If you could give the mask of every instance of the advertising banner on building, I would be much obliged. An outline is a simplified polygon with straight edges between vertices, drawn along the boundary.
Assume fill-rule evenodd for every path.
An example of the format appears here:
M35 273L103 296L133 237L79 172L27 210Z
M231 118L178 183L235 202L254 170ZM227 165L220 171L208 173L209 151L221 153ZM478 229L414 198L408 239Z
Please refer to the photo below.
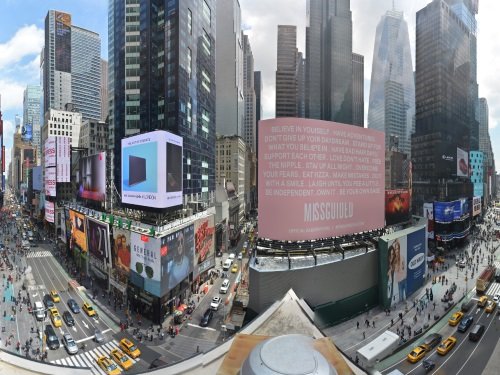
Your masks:
M111 266L112 272L112 278L122 285L126 285L129 277L131 258L131 252L130 231L113 227L113 235L112 262Z
M182 205L183 157L183 138L165 131L154 131L122 139L122 203L146 207L161 208L167 208Z
M87 227L87 246L90 257L90 264L106 274L107 274L107 266L109 262L110 255L109 246L109 227L107 223L102 223L87 217L86 219Z
M457 148L457 176L462 177L468 177L469 175L469 161L468 152L465 151L459 148Z
M425 262L426 254L425 228L422 228L407 235L406 246L407 244L407 268L406 291L406 295L410 296L420 288L423 284L425 276Z
M424 203L423 209L424 215L427 219L427 238L430 239L434 239L434 208L433 203Z
M52 167L48 168L45 168L45 195L47 196L56 197L56 168Z
M70 249L73 250L76 248L83 252L87 252L86 224L84 215L72 210L69 210L69 216L71 224Z
M475 197L473 197L473 215L474 217L480 215L481 213L481 197L479 196Z
M101 202L105 201L106 195L106 152L100 152L100 153L87 157L81 158L79 164L79 170L77 174L78 193L77 194L79 198L92 200Z
M44 147L44 167L46 168L51 167L55 167L56 165L56 141L54 136L50 136L46 139Z
M65 208L60 216L60 223L61 233L60 237L59 237L64 244L68 243L67 242L67 227L68 219L67 221L68 210Z
M161 266L160 244L160 240L153 237L146 236L132 231L130 236L131 242L131 270L130 281L137 286L142 287L149 292L157 296L161 295L160 294Z
M191 225L172 233L162 238L162 247L167 249L166 256L162 257L162 293L164 294L175 287L185 279L186 279L193 270L194 250L195 243L194 238L194 226L192 223Z
M54 223L55 219L55 207L54 203L49 201L45 201L45 220L50 223Z
M40 191L43 189L43 185L42 168L41 166L35 166L32 173L33 185L32 183L33 190Z
M385 142L384 133L375 130L319 120L293 118L279 118L259 122L259 193L259 237L280 240L306 240L324 237L331 237L371 230L384 227L385 181Z
M403 189L397 190L387 190L385 193L385 215L386 225L392 225L401 223L406 222L410 220L410 194L409 190Z
M450 223L454 221L455 203L459 205L459 201L451 201L453 202L434 202L434 218L436 222L441 223Z
M215 219L213 215L210 217L199 219L194 223L194 237L195 241L194 254L194 264L193 277L195 277L207 270L215 266L215 224L214 226Z
M57 161L57 181L62 183L71 181L70 162L71 164L71 138L67 136L56 136Z
M21 136L22 134L22 140L26 142L31 142L31 141L33 137L33 127L31 124L27 124L22 127Z

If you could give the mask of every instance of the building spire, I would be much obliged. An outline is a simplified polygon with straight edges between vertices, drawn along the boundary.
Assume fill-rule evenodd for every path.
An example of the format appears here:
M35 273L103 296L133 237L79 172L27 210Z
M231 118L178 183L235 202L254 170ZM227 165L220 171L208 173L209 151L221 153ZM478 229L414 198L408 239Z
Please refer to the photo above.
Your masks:
M392 3L392 10L395 11L395 0L393 0Z

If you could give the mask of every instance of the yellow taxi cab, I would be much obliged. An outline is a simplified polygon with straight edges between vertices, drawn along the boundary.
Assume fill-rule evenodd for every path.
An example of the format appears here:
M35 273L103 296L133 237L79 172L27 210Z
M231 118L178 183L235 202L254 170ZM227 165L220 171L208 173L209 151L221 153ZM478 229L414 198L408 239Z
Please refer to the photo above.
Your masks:
M50 317L52 322L56 328L61 327L62 325L62 319L57 309L55 308L51 308L49 309L50 313Z
M415 363L424 358L426 351L425 347L421 346L419 346L415 348L407 355L408 362Z
M115 349L111 351L111 358L121 367L125 370L127 370L131 368L133 364L129 357L126 356L122 351L118 349Z
M50 293L50 295L54 303L56 303L60 302L60 297L56 290L52 290Z
M437 349L437 353L441 355L446 355L455 345L457 341L457 340L454 336L450 336L439 345Z
M452 326L456 326L460 321L463 318L464 314L464 313L460 311L453 314L448 321L449 325Z
M140 356L141 352L140 351L134 343L129 340L125 338L120 341L120 348L128 355L132 358L134 359Z
M236 263L232 265L231 271L232 273L236 273L238 270L238 266Z
M121 374L121 370L112 360L105 356L99 356L96 361L99 366L107 375L117 375Z
M488 313L492 313L495 309L497 305L498 304L494 301L488 301L488 303L485 309L485 312Z
M485 307L488 301L488 297L486 296L481 296L478 301L477 304L480 307Z
M86 302L85 302L82 307L82 308L89 317L95 316L96 315L96 311L95 311L90 303Z

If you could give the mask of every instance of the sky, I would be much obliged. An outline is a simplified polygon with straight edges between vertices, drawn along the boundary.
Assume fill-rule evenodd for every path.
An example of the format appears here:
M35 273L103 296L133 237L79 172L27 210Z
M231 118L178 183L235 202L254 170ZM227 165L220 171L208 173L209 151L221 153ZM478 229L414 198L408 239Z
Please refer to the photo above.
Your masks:
M10 148L13 142L14 118L16 114L22 115L23 91L27 84L40 84L39 56L44 40L44 19L49 9L61 10L72 14L72 24L100 33L101 39L102 57L107 59L107 0L0 0L0 85L1 105L4 121L4 143L6 147L6 167L10 159ZM255 61L255 69L263 72L263 102L264 118L274 118L274 77L276 66L277 25L297 25L298 51L305 51L306 0L240 0L242 16L242 27L249 36ZM500 1L492 0L483 0L479 2L478 27L478 71L479 97L487 97L490 113L489 125L493 149L496 157L496 165L500 165L500 90L500 83L497 72L500 61L500 38L498 38L498 14L500 14ZM387 10L392 9L393 0L351 0L351 7L353 18L353 51L365 56L365 119L367 114L367 109L375 31L380 18ZM395 8L404 12L405 18L408 23L413 60L415 59L415 16L417 11L427 5L431 0L394 0Z

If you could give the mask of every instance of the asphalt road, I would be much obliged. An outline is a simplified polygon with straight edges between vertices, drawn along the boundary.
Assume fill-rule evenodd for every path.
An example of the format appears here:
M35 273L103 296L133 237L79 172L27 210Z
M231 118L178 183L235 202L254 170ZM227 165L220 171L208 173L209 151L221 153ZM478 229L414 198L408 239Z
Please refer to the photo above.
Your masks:
M429 373L434 374L452 374L456 375L461 374L480 374L485 367L500 337L500 315L497 314L498 310L488 315L483 308L476 308L469 313L474 317L474 322L467 332L463 333L458 332L455 327L445 325L438 333L443 336L443 340L452 335L457 338L457 342L455 346L449 353L444 356L437 354L435 348L430 353L425 356L425 359L430 359L437 364L435 369ZM396 368L404 374L412 374L417 375L426 373L422 365L422 360L414 364L407 361L406 357L397 364L383 371L383 373L388 373ZM485 325L486 329L481 339L477 342L470 341L468 337L469 332L475 324L480 324ZM414 345L407 348L408 353L417 345Z

